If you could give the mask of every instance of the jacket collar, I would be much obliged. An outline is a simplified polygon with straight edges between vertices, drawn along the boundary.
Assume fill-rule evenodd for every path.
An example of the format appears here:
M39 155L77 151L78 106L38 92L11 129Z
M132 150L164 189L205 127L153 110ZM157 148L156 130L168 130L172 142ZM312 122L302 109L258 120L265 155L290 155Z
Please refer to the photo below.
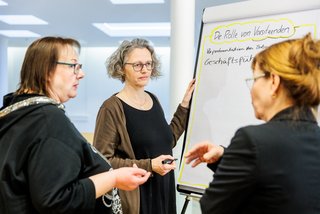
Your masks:
M41 95L37 95L33 94L33 95L26 94L14 96L13 94L9 94L4 97L4 104L3 108L0 109L0 118L3 117L12 112L22 108L25 107L38 104L45 104L49 103L55 105L60 109L64 109L64 105L60 103L57 102L51 98Z
M299 121L308 121L313 123L317 123L316 117L313 113L311 109L311 107L303 106L304 107L295 106L291 106L277 113L270 121L282 121L286 120Z

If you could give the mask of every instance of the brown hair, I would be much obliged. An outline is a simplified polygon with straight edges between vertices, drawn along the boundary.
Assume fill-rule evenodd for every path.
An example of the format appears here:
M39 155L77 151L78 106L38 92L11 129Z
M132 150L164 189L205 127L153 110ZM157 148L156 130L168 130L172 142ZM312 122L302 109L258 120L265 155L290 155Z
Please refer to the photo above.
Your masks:
M110 77L121 80L121 82L125 82L125 77L123 71L123 69L126 58L131 51L137 48L144 48L148 49L151 54L152 62L154 63L154 67L151 74L151 78L155 78L161 75L160 72L160 62L157 57L155 53L154 49L149 43L146 39L137 38L130 41L124 40L118 48L106 61L106 66L109 77Z
M45 95L49 96L48 92L47 87L48 78L55 69L57 65L56 63L58 59L60 52L61 48L69 45L77 48L79 52L81 47L79 42L75 40L70 38L52 37L43 37L33 42L28 48L26 52L24 60L21 68L20 77L20 82L18 90L16 92L17 94L28 93L36 93Z
M304 38L288 40L272 45L255 56L252 62L252 68L253 70L257 64L262 71L273 73L280 76L282 85L287 89L289 95L294 101L297 106L317 106L320 102L320 41L313 40L310 33L303 37Z

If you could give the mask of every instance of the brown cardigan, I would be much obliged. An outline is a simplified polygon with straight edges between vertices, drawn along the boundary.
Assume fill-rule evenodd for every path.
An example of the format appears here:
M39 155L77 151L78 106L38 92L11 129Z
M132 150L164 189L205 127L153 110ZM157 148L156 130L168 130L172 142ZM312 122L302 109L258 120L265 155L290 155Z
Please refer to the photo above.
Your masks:
M122 104L120 99L114 95L113 95L102 104L98 113L97 117L93 143L96 148L110 161L113 168L116 168L128 166L132 167L135 162L138 167L146 170L152 172L151 159L144 159L136 160L134 153L126 127L126 120ZM139 187L135 190L131 191L119 191L121 199L123 211L124 214L139 214L140 202L140 198ZM188 111L189 110L179 105L170 124L170 126L173 132L173 138L172 147L175 147L177 141L184 131L186 127Z

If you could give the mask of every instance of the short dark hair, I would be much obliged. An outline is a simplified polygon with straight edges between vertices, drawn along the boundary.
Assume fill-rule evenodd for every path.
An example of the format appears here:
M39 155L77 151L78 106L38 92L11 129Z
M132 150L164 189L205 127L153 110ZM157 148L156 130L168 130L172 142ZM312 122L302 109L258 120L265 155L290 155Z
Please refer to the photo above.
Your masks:
M72 46L78 49L79 54L81 48L80 43L76 40L71 38L53 37L43 37L33 42L27 49L21 69L20 74L20 81L18 90L15 92L18 94L27 93L29 92L41 94L49 96L48 91L48 83L47 85L49 75L54 71L57 65L56 63L58 59L60 52L61 48L67 46Z

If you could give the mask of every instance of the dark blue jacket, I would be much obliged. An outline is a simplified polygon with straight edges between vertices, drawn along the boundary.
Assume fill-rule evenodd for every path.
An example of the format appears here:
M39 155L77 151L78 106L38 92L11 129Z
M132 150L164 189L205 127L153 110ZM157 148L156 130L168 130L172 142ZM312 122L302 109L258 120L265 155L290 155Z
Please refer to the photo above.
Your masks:
M230 145L226 150L216 169L213 180L205 192L200 202L203 213L226 214L311 214L320 213L320 130L314 116L309 108L303 108L291 107L280 112L265 124L240 128L235 134ZM215 164L208 166L214 170Z

